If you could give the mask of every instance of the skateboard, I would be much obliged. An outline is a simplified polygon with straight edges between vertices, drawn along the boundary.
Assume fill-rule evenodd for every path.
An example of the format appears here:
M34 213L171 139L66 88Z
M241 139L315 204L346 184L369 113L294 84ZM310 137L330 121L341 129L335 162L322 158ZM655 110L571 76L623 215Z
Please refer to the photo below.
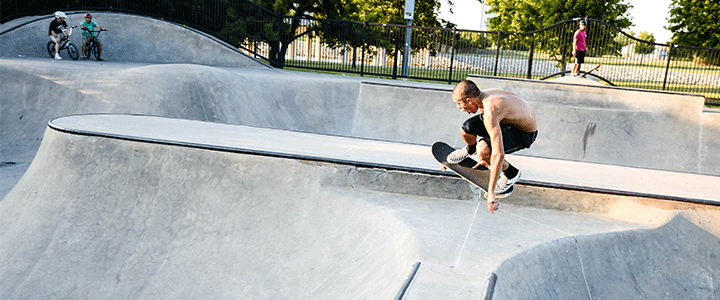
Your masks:
M598 69L601 65L599 64L590 70L585 72L579 77L583 78L587 77L585 76L592 72Z
M436 160L442 165L441 169L444 171L448 168L461 177L483 191L483 197L487 192L490 173L489 169L482 166L477 168L473 168L477 163L476 161L469 157L457 164L451 164L447 162L447 156L456 149L443 142L437 141L432 146L432 153ZM515 186L511 186L509 191L503 194L496 194L496 198L507 198L513 191Z

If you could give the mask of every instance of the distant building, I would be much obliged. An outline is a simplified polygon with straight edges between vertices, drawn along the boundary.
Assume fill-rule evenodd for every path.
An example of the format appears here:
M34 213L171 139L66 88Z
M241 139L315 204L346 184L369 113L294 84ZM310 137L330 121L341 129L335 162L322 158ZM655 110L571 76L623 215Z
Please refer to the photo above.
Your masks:
M632 58L641 59L639 58L648 59L658 59L663 60L667 58L667 48L660 46L656 46L654 52L649 54L641 54L635 53L635 42L634 42L622 47L621 52L622 57L627 58Z

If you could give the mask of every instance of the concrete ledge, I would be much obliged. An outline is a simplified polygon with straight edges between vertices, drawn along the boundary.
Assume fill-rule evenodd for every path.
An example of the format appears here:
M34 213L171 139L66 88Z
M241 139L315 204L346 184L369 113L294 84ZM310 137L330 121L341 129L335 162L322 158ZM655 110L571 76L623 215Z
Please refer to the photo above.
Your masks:
M535 144L523 154L534 156L644 168L698 173L702 172L700 157L707 152L701 145L702 115L704 104L704 97L700 95L652 91L603 86L578 85L534 80L499 78L470 75L468 79L473 80L481 89L499 88L518 93L531 103L538 116L539 136Z
M156 117L132 115L80 115L55 119L48 123L50 127L61 131L86 135L94 135L156 143L160 143L224 151L253 153L265 155L344 164L362 168L378 168L393 171L420 173L434 175L453 176L451 172L442 172L430 152L429 146L424 145L279 130ZM523 173L522 184L609 194L626 195L702 203L720 203L720 195L714 192L720 184L720 177L587 163L520 156L509 156L509 160L520 167ZM423 190L419 186L430 178L420 179L399 173L390 176L417 188L405 187L398 189ZM356 180L372 185L360 176ZM452 193L452 197L468 198Z
M701 156L699 166L699 167L702 174L711 174L720 175L720 110L716 109L706 109L702 115L701 151L700 149Z

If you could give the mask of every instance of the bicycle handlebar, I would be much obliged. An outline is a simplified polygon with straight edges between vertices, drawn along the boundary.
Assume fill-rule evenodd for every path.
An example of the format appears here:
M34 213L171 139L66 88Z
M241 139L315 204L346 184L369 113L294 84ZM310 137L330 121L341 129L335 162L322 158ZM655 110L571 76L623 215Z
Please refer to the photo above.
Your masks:
M90 30L82 29L81 27L82 32L85 33L91 33L91 37L95 37L99 36L99 32L103 31L107 31L107 29L102 28L104 29L94 30ZM96 33L98 34L93 34Z

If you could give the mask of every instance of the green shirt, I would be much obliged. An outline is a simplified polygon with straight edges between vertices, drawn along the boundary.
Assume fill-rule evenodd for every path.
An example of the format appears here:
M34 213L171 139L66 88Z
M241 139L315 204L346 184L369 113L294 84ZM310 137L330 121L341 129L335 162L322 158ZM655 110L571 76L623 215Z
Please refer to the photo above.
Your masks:
M88 31L84 30L82 32L83 36L90 37L92 37L96 35L96 33L89 32L92 31L99 25L93 21L92 21L88 23L87 21L83 21L81 24L81 26L83 26L87 27Z

